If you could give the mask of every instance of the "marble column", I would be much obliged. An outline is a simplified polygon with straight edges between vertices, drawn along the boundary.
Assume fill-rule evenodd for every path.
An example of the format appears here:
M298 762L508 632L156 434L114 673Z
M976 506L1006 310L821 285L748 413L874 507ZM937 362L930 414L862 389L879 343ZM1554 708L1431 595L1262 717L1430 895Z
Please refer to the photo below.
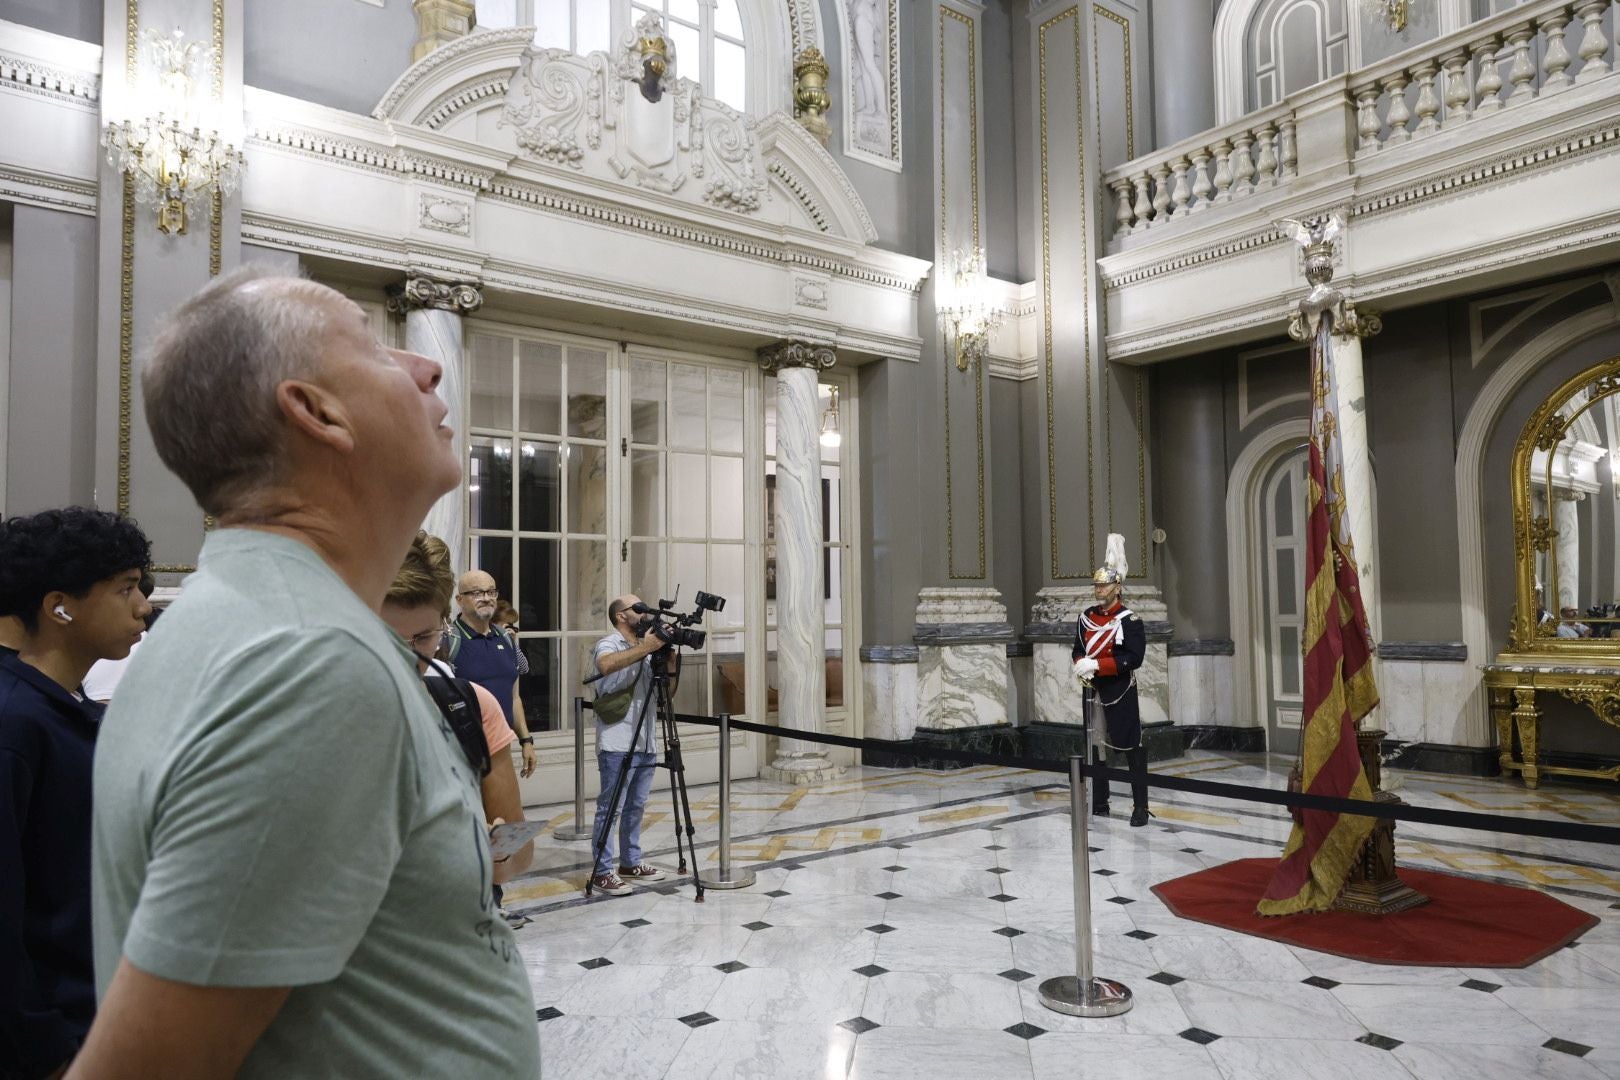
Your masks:
M1154 126L1156 146L1165 147L1215 126L1213 56L1211 46L1216 0L1154 0L1151 11L1151 39L1153 48Z
M1553 527L1556 532L1556 614L1560 614L1564 607L1579 607L1580 529L1578 506L1583 497L1582 493L1566 489L1554 489L1552 493Z
M405 349L436 361L444 371L437 391L449 409L447 422L455 432L461 460L466 460L464 316L480 308L483 296L477 284L442 282L417 274L388 290L388 311L405 316ZM466 561L465 493L460 486L435 502L422 526L428 532L443 539L450 549L453 567L459 574Z
M800 341L782 341L758 351L763 368L776 376L776 578L779 721L782 726L817 732L824 730L825 692L825 620L821 526L822 519L818 372L833 365L836 356L832 347ZM763 775L786 783L802 783L831 778L843 770L832 763L821 745L782 738L775 758Z
M1358 335L1336 333L1333 338L1334 409L1342 456L1347 522L1354 547L1363 604L1374 641L1383 640L1376 560L1377 540L1373 525L1373 478L1367 438L1366 397L1363 372L1361 339Z

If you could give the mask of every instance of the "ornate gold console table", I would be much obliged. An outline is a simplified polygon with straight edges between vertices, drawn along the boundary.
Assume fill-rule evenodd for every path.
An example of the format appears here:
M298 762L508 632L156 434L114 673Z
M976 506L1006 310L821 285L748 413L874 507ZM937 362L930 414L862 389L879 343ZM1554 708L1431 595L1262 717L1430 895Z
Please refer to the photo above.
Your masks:
M1620 663L1600 664L1577 661L1550 661L1542 657L1518 659L1506 654L1483 668L1483 681L1489 691L1492 715L1495 721L1502 771L1518 771L1527 787L1536 788L1543 773L1620 780L1620 766L1591 769L1548 765L1540 762L1539 743L1540 711L1536 702L1537 691L1550 691L1587 707L1602 721L1620 728ZM1521 756L1514 758L1512 734L1517 729Z

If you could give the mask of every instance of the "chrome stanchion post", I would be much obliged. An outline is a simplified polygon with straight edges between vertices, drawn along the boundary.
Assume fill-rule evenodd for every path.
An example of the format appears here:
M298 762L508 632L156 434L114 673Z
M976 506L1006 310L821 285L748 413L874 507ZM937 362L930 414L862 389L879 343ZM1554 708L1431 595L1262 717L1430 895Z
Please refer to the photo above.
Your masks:
M1080 1017L1110 1017L1126 1012L1133 1006L1131 990L1118 981L1094 977L1090 912L1089 863L1087 817L1088 809L1081 754L1070 757L1074 892L1075 939L1077 975L1049 978L1039 985L1041 1004L1057 1012Z
M698 878L706 888L725 890L745 888L755 883L756 876L753 870L744 869L734 873L731 867L730 834L730 715L719 714L719 828L718 869L698 870Z
M585 703L583 697L575 697L573 707L574 729L574 824L560 826L552 833L556 839L566 841L589 840L593 834L592 823L586 822L584 816L584 761L585 749L583 719Z

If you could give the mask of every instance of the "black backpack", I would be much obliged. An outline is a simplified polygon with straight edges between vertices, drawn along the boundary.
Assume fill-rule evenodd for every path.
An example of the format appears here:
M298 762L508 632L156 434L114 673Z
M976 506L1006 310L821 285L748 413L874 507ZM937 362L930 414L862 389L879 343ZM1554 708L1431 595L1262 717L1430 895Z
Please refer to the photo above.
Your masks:
M456 737L470 765L479 778L487 776L492 766L481 716L481 708L472 684L468 681L454 676L448 667L435 660L429 660L441 677L424 677L423 682L447 724Z

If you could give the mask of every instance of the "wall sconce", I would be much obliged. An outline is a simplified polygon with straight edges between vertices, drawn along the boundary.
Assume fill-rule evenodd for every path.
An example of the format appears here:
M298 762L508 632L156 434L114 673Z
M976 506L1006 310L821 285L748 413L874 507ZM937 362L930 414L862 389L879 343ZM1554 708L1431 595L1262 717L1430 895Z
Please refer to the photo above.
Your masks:
M197 103L199 94L209 94L220 60L214 49L199 42L187 42L180 30L168 35L149 30L142 35L142 76L131 118L107 124L102 140L110 165L134 179L137 203L157 206L160 232L185 234L188 210L208 202L216 192L226 196L236 189L244 163L242 152L202 119Z
M830 399L821 419L820 442L823 447L836 450L841 444L841 433L839 423L839 411L838 386L830 386Z
M983 363L989 356L989 334L1001 323L1004 313L993 301L982 248L975 248L971 252L959 248L950 256L953 269L950 289L938 305L938 312L946 327L946 338L953 345L957 370L966 372L973 363Z
M1364 6L1371 11L1382 16L1391 32L1399 33L1406 28L1409 14L1409 0L1363 0Z

